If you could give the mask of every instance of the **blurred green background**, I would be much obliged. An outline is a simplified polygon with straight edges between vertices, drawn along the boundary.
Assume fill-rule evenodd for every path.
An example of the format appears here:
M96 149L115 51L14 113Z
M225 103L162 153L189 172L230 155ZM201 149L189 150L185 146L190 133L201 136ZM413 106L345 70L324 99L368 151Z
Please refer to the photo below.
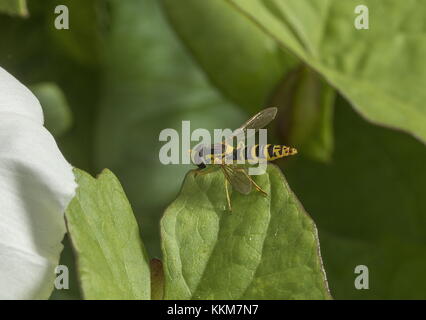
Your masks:
M369 299L426 298L426 147L408 134L374 125L355 112L348 101L340 95L320 76L294 55L286 51L225 1L120 0L28 0L28 15L24 17L6 13L0 14L0 32L1 36L0 65L34 91L45 109L46 125L55 136L62 151L70 163L95 175L105 168L111 169L119 178L132 205L140 226L142 238L151 256L161 258L158 222L166 206L176 197L186 172L194 167L190 165L163 166L157 157L162 144L158 140L159 132L167 127L180 130L182 120L191 120L191 128L237 128L251 115L267 106L280 106L280 113L270 133L271 141L297 146L301 154L293 159L278 162L295 193L318 226L322 254L332 295L337 299ZM52 299L76 299L81 298L75 272L75 262L69 242L65 239L65 248L60 262L71 268L70 290L54 291ZM70 30L57 30L54 26L54 8L61 3L69 6ZM370 273L370 290L356 290L354 286L356 265L368 265Z

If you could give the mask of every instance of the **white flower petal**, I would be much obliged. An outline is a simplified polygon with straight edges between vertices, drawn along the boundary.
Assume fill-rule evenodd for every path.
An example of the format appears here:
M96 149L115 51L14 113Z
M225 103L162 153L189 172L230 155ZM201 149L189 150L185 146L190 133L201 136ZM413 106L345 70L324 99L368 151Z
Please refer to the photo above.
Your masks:
M29 90L0 67L0 299L39 299L48 298L51 293L55 276L54 270L58 263L62 246L61 242L66 231L64 217L65 208L74 195L76 186L71 166L63 157L50 133L42 126L43 116L39 102Z
M43 116L42 109L36 97L32 94L30 90L20 83L17 79L0 67L0 118L7 116L4 113L21 115L22 116L28 117L41 124L43 124Z

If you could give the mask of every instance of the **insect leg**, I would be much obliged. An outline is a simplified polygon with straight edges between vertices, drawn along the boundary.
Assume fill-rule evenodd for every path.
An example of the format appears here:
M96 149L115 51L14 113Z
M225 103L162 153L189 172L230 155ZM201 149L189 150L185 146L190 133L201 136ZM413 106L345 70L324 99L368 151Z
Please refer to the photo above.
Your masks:
M264 196L266 196L268 195L267 192L266 192L257 184L256 183L247 173L243 168L237 168L239 169L234 169L242 172L243 172L250 181L257 191L261 192Z
M225 187L226 196L228 205L229 211L232 212L232 209L230 197L228 187L228 181L226 177L225 177L224 181Z

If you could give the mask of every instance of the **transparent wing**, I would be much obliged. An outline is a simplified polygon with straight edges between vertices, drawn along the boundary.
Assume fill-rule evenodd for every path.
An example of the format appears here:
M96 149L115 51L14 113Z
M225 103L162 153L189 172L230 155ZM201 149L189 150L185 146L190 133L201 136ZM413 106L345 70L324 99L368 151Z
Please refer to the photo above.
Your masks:
M270 123L275 117L277 113L277 108L273 107L272 108L268 108L261 111L248 120L248 121L239 128L239 130L254 129L259 129L264 127Z
M223 170L224 173L226 178L235 190L243 194L249 194L252 188L252 184L245 171L244 172L240 170L235 170L235 168L231 166L222 166Z
M277 108L273 107L271 107L263 110L256 114L240 127L233 132L233 134L226 140L232 140L233 138L242 134L245 134L247 129L254 129L256 130L251 133L253 134L257 132L257 130L263 128L269 124L275 117L277 113Z

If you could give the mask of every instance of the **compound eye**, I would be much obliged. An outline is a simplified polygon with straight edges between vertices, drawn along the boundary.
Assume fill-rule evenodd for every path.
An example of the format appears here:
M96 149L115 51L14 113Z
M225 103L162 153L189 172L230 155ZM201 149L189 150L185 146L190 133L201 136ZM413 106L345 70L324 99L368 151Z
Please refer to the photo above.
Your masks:
M197 165L198 165L204 162L204 161L203 157L205 152L204 153L205 146L203 145L199 145L195 147L192 154L192 162Z

